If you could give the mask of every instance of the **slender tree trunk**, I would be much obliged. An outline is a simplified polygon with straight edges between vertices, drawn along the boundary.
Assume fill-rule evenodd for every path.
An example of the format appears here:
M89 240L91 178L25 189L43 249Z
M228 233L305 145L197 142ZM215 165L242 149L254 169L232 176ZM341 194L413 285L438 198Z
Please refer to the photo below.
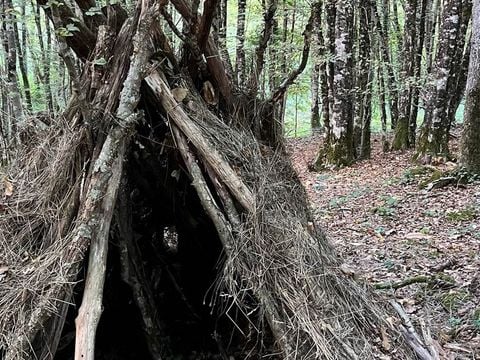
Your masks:
M419 17L417 23L417 41L415 55L415 61L414 78L416 83L413 88L412 93L412 99L409 123L409 141L412 147L415 147L416 138L417 122L419 103L420 88L422 69L422 60L425 36L425 29L426 17L427 3L431 0L422 0Z
M429 0L427 6L427 17L425 27L425 50L426 64L425 66L427 75L431 73L432 66L434 55L434 48L436 36L436 25L437 13L439 10L439 0Z
M411 148L409 137L409 127L411 108L412 94L414 75L415 53L416 31L416 17L418 0L406 0L405 5L405 18L403 50L402 55L403 59L401 77L404 83L399 99L399 118L395 129L395 133L392 148L396 150Z
M448 145L449 133L448 105L450 97L450 86L453 86L454 74L455 70L454 63L454 59L458 46L461 24L462 0L451 0L446 5L444 9L440 35L438 55L435 62L435 71L431 88L429 102L427 106L427 111L419 139L418 150L416 157L417 159L426 155L429 157L438 155L447 157L449 153Z
M7 57L6 61L7 67L7 84L8 96L12 109L12 113L16 121L15 125L18 129L22 129L26 125L25 120L25 116L18 82L17 75L17 53L16 49L17 43L15 30L13 25L15 20L13 17L13 6L11 0L3 0L2 12L2 20L5 25L5 34L4 41L6 41L4 47L7 51Z
M47 54L47 48L44 41L44 35L42 27L42 22L41 18L40 5L32 3L32 7L34 10L34 18L36 26L40 51L41 64L42 68L41 74L41 78L44 88L45 103L47 104L47 108L50 113L54 112L53 96L52 93L50 77L50 69L49 54ZM45 15L45 31L47 35L47 41L51 38L49 26L47 17Z
M230 78L233 79L233 75L234 73L231 59L228 51L227 44L227 23L228 9L227 0L220 0L218 6L218 10L216 16L216 20L214 24L214 36L219 49L220 54Z
M455 116L459 105L464 94L467 79L468 65L470 54L470 39L467 35L467 30L470 23L472 12L472 0L462 0L462 8L461 23L457 43L456 52L453 58L452 71L452 78L450 82L453 85L448 87L454 90L449 91L449 98L447 114L449 127L455 122Z
M245 45L246 8L246 0L238 0L237 30L236 51L236 57L235 72L237 76L237 83L241 89L242 88L245 87L246 75Z
M468 72L468 77L465 94L466 100L464 118L464 126L461 143L461 149L460 166L461 166L472 172L480 173L480 81L480 0L473 0L473 14L470 61Z
M335 40L336 12L336 4L335 0L327 0L325 7L326 12L327 32L327 39L328 59L326 75L328 87L328 100L327 105L324 105L324 109L327 108L328 117L329 119L325 134L325 144L329 144L331 139L332 131L332 125L334 97L334 75L335 53Z
M382 144L382 149L384 152L388 151L389 146L387 138L387 113L386 109L385 88L385 83L383 71L383 66L381 65L377 67L377 83L379 103L381 119L382 135L381 134Z
M18 62L19 67L22 79L23 86L23 90L25 98L26 107L29 112L32 112L32 104L31 91L28 76L27 64L26 60L27 54L27 45L26 47L27 39L27 33L25 13L25 4L26 3L22 2L20 16L22 20L21 31L19 29L16 19L14 19L14 24L15 33Z
M312 57L311 55L313 65L311 75L311 125L312 131L318 131L320 128L320 95L319 91L320 85L319 83L320 79L320 71L323 60L324 53L321 51L325 48L323 47L322 24L322 2L317 2L314 6L314 36L313 40L314 46L312 46Z
M391 128L395 129L398 118L398 98L397 83L394 66L393 55L390 48L389 23L388 19L389 9L388 1L383 1L382 17L380 17L377 6L373 4L373 12L374 20L379 37L378 46L381 52L380 55L380 60L386 69L386 85L385 90L388 91L388 107L390 110L390 118Z
M354 133L355 146L357 153L357 158L361 159L365 159L370 157L371 150L370 146L372 105L372 68L371 64L372 58L371 43L370 34L372 34L372 8L374 4L369 0L365 0L360 3L358 16L359 22L358 46L359 50L357 64L357 81L356 85L355 123L359 131L358 135Z

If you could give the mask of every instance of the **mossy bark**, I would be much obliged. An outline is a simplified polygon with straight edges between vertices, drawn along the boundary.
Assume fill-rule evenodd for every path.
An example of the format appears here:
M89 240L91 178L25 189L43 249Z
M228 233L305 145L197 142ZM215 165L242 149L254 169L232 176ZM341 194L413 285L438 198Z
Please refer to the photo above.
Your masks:
M394 138L392 144L392 150L404 150L409 148L410 147L409 138L409 124L408 119L410 118L401 118L397 123L395 130L395 133Z
M354 23L354 16L353 5L345 0L337 2L336 7L335 30L335 57L333 87L333 101L331 113L331 131L328 135L324 147L320 149L319 153L315 162L314 167L318 170L324 167L340 167L350 165L354 159L353 126L354 119L353 78L353 52L352 47L353 43L352 32L351 30Z
M430 95L428 100L424 123L422 125L417 152L415 158L421 158L427 156L438 156L449 157L449 152L448 144L450 123L449 112L449 105L454 97L458 75L460 69L457 58L460 50L462 54L464 50L464 43L461 32L462 24L462 9L463 3L459 0L454 0L447 3L444 10L440 33L440 37L438 51L438 55L435 61L435 67L431 84L429 88Z

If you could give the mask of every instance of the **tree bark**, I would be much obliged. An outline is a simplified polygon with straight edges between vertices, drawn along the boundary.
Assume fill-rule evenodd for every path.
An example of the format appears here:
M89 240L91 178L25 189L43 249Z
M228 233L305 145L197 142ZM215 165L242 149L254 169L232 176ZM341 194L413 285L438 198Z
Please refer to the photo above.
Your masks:
M427 3L431 0L421 0L420 12L417 21L417 40L415 48L415 55L414 72L415 84L412 91L412 100L409 123L409 141L412 147L415 147L417 126L417 120L419 105L420 88L422 69L422 61L424 46Z
M358 41L358 48L359 50L357 62L356 77L356 83L354 131L354 144L356 152L356 157L360 159L365 159L370 157L371 149L370 141L371 131L370 127L371 123L372 107L372 87L373 79L372 64L371 37L372 31L372 8L374 4L369 0L361 2L358 11L359 24Z
M454 73L456 69L454 67L454 58L457 51L458 43L463 41L459 37L460 33L462 4L462 0L452 0L445 5L441 27L438 54L435 63L435 72L432 81L430 95L424 122L421 131L416 158L422 157L426 155L431 156L440 156L449 157L449 151L448 144L449 138L449 133L448 105L450 97L450 86L453 86Z
M18 63L22 79L24 96L25 96L26 109L31 113L33 109L32 106L32 102L30 85L28 75L27 64L26 60L27 54L27 29L25 15L25 3L22 3L21 6L20 16L23 20L21 27L21 32L20 30L16 18L13 24L15 29Z
M354 19L353 8L353 4L349 1L345 0L337 1L336 7L335 34L335 59L333 79L333 107L331 116L332 128L329 142L325 144L325 148L321 149L316 161L315 167L320 168L324 166L328 166L339 167L349 165L354 159L353 136L353 119L354 115L353 94L353 46L352 31Z
M6 66L7 64L7 84L8 96L12 109L12 113L16 121L15 125L20 131L25 127L26 123L25 115L20 92L17 75L17 68L16 33L13 25L15 20L13 17L13 6L11 0L3 0L2 9L2 22L5 24L4 47L7 53Z
M319 91L320 87L320 77L321 65L324 60L324 48L322 30L322 2L317 2L314 6L314 21L313 25L314 31L314 37L312 49L312 63L313 63L311 75L311 127L312 131L318 131L320 128L320 95Z
M235 72L237 76L236 81L237 85L241 88L245 88L246 76L246 70L245 47L245 34L246 20L245 22L246 14L246 0L239 0L238 3L237 25L236 46L236 55Z
M469 171L473 172L480 173L480 81L480 0L473 0L472 22L472 31L470 61L468 72L468 77L465 94L466 100L464 118L464 128L461 141L461 152L460 165Z
M399 97L399 118L395 130L394 139L392 145L393 150L407 149L411 147L409 136L409 128L411 108L412 94L414 75L416 31L417 0L406 0L405 5L405 16L404 33L403 50L402 55L403 59L401 77L405 83Z

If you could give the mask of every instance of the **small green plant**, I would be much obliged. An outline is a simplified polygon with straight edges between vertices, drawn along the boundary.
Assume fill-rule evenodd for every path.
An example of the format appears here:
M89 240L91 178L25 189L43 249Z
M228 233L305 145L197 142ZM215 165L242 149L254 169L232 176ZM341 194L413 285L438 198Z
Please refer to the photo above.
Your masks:
M451 328L455 328L462 324L462 320L460 318L452 317L451 316L448 320L448 324Z
M446 213L446 218L450 221L454 222L458 222L469 221L475 219L477 216L477 212L474 206L468 206L467 208L459 210L450 211Z
M430 234L431 230L431 228L427 226L424 227L420 229L420 233L426 235Z
M470 299L470 295L467 291L459 290L458 291L454 290L450 290L448 293L441 295L440 300L440 302L444 308L448 311L453 311L457 310L460 306Z
M429 209L424 211L424 215L430 217L438 217L438 215L439 215L437 210L431 209Z
M383 202L383 204L372 209L372 212L379 215L383 217L389 217L394 215L395 213L395 208L397 207L398 203L398 199L392 196L388 195L384 196L382 196Z
M342 195L331 199L329 202L329 207L332 208L339 208L343 206L347 201L348 200L346 196Z
M391 270L395 267L395 263L390 259L386 259L383 264L385 268L389 269L387 270Z

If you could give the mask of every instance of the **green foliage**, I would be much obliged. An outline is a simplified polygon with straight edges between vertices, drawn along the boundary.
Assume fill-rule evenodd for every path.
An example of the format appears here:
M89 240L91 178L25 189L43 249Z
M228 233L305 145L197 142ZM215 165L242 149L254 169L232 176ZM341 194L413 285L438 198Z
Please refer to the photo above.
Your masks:
M454 222L458 222L469 221L475 219L477 216L477 211L475 207L473 206L469 206L464 209L449 211L446 214L446 218L450 221Z
M473 325L477 331L480 331L480 308L476 308L473 312L472 317L472 321Z
M379 215L383 217L390 217L394 215L398 204L398 199L392 196L388 195L386 196L382 196L383 204L379 206L374 207L371 211L374 213Z
M439 299L442 306L448 311L455 311L469 300L471 299L471 295L467 291L463 290L451 290L447 293L441 294Z
M101 8L97 7L90 7L85 13L86 16L93 16L102 14Z
M61 27L56 30L57 34L62 37L69 37L73 36L73 33L81 30L74 24L72 23L70 23L65 26L67 27Z

